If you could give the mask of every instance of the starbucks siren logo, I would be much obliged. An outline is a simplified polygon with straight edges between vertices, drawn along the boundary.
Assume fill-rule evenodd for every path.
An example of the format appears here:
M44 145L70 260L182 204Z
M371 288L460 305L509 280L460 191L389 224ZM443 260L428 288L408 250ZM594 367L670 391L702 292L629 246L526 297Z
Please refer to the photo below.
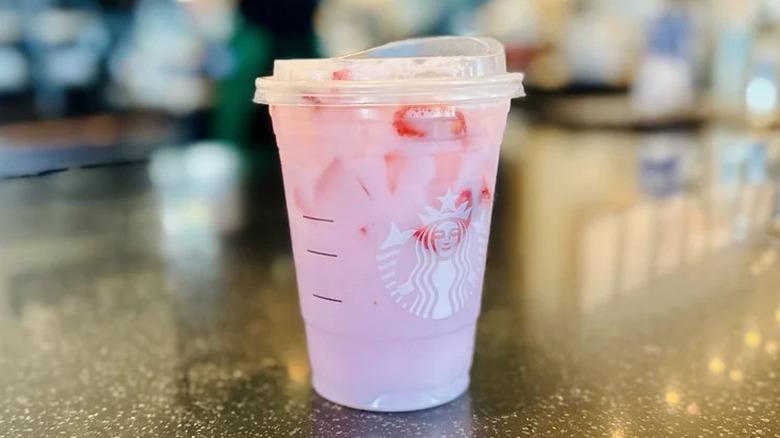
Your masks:
M469 300L479 289L484 267L487 245L487 230L484 211L478 220L473 220L471 200L461 199L449 192L438 200L442 203L439 210L426 206L426 212L418 215L421 222L421 228L403 231L393 222L390 227L390 231L377 256L380 274L386 288L397 303L412 314L428 319L444 319L462 310Z

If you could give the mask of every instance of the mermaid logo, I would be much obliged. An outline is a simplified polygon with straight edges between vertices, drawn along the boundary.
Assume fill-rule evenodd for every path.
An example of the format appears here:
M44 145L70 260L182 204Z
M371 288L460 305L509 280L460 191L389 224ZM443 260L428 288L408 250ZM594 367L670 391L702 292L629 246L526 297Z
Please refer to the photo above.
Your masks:
M423 224L420 228L402 231L395 223L391 223L390 231L377 256L380 274L386 288L397 303L412 314L428 319L441 319L446 318L462 310L472 296L478 291L483 272L487 245L487 229L484 211L479 220L472 220L472 200L455 197L449 190L445 196L438 198L441 203L441 209L426 207L426 213L417 215Z

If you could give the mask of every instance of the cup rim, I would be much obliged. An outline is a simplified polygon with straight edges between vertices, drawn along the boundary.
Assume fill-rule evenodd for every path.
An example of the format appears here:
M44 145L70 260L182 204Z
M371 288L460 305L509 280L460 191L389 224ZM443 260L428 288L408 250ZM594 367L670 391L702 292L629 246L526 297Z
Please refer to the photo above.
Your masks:
M448 103L518 98L525 96L522 73L504 73L506 74L470 78L444 79L439 78L347 81L309 81L305 80L285 81L269 76L258 78L255 83L256 89L253 101L260 104L278 105L337 106L397 104Z

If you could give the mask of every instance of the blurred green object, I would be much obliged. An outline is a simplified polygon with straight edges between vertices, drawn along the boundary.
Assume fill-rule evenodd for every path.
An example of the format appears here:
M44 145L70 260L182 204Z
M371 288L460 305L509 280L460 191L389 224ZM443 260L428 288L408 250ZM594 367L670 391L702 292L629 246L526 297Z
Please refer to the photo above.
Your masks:
M232 73L217 84L216 106L213 123L213 134L220 139L244 146L250 144L250 130L254 106L251 100L253 82L258 73L266 69L271 59L271 36L261 28L250 24L239 16L236 20L235 32L228 43L235 63Z
M253 104L254 81L257 77L271 74L274 59L310 58L318 56L316 37L311 29L299 35L278 35L264 26L257 25L239 14L229 45L234 60L233 73L217 83L216 94L216 102L212 123L212 135L216 138L236 145L248 161L248 170L251 177L264 174L278 162L268 107Z

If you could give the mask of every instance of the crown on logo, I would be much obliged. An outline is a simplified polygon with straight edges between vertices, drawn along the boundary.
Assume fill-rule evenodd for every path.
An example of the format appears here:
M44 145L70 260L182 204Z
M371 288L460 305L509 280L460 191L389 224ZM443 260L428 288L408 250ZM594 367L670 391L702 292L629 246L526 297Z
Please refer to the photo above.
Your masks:
M426 207L426 213L417 215L425 226L441 220L457 218L467 221L471 213L471 208L468 208L467 202L462 202L457 208L455 204L457 198L449 189L446 195L438 198L441 202L441 207L439 211L430 207Z

